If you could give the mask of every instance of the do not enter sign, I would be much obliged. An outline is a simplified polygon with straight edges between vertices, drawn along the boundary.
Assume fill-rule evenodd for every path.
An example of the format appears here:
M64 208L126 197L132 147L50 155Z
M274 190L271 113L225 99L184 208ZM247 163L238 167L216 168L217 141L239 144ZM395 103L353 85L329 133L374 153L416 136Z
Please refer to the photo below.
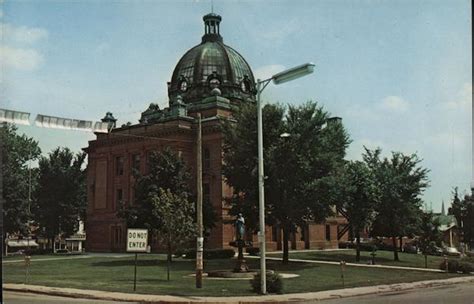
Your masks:
M148 230L144 229L127 229L127 252L147 252Z

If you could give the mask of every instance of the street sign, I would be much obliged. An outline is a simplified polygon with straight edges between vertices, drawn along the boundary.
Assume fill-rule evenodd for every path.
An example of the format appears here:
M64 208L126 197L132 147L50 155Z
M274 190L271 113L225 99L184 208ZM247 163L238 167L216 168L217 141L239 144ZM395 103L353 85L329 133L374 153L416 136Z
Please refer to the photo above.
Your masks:
M144 229L127 229L127 252L147 252L148 240L148 230Z

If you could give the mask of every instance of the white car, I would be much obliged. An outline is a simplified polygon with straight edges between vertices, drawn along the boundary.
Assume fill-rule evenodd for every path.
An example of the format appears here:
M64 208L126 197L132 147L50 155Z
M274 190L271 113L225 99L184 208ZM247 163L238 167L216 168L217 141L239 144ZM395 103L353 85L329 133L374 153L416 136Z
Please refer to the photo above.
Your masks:
M452 256L460 256L460 252L454 247L446 247L446 249L445 247L443 251L444 253L444 254Z

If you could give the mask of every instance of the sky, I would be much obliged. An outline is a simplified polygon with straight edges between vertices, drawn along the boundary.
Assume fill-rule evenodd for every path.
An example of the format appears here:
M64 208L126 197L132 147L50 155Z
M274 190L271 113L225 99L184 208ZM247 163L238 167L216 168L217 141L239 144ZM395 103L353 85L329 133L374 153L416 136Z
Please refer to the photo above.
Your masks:
M471 3L467 0L324 0L234 1L213 0L214 12L223 16L220 29L225 43L239 51L249 63L257 77L264 78L283 70L307 62L315 62L315 74L279 86L269 85L263 95L265 101L297 105L310 100L317 101L334 116L341 116L352 140L346 159L360 159L364 148L382 148L385 157L393 151L417 154L422 160L421 165L429 170L430 187L425 191L423 198L427 206L439 211L443 200L448 207L453 187L458 186L461 194L469 190L472 177L472 60ZM1 1L0 22L2 26L0 97L0 108L48 115L97 121L110 110L118 120L118 125L128 122L136 123L151 101L167 107L167 85L177 61L190 48L200 43L203 32L202 16L211 11L211 1L91 1ZM68 147L76 152L85 147L95 136L91 133L22 126L18 130L36 139L45 155L58 146Z

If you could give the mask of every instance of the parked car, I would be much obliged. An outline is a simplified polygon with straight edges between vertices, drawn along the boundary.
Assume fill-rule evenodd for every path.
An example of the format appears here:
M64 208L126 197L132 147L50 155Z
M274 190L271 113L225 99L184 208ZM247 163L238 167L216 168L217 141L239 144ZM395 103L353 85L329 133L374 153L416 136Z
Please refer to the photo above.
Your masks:
M419 248L414 244L405 244L403 247L403 251L407 253L412 253L417 254L419 252Z
M443 255L443 249L441 247L433 246L428 250L427 254L428 253L430 255L440 256Z
M461 255L459 251L454 247L445 247L443 251L444 254L451 256L459 256Z

